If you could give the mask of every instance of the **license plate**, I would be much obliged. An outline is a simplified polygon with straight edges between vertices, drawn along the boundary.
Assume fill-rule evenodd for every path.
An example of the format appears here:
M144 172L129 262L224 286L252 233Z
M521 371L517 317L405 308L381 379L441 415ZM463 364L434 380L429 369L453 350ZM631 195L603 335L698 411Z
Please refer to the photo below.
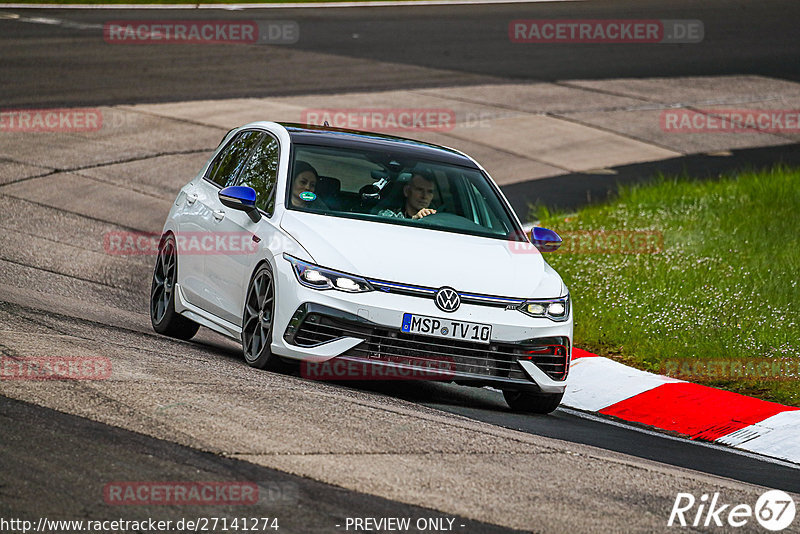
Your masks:
M489 344L491 339L491 325L424 316L405 313L402 320L401 332L426 335L435 337L468 341Z

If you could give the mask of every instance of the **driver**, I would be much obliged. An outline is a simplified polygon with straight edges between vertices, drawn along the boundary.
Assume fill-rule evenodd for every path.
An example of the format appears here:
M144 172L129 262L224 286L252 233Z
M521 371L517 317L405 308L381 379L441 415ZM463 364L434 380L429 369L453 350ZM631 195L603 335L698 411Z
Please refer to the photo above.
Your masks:
M435 214L437 211L429 207L434 196L436 187L435 180L433 174L427 171L414 171L414 172L408 184L404 186L403 192L405 200L404 204L401 208L396 210L390 209L384 209L377 213L381 216L416 219L420 219L429 215Z

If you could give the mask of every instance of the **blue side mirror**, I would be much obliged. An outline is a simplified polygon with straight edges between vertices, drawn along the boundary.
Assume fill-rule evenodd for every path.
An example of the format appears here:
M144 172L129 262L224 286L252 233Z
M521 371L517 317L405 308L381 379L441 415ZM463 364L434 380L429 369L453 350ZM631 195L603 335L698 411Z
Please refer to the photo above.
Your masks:
M531 242L541 252L551 252L556 250L562 245L562 238L554 231L546 228L538 227L533 227L531 231Z
M253 188L246 186L228 186L219 191L219 200L225 205L232 208L246 210L255 207L256 193Z
M221 203L230 208L247 212L256 223L260 219L260 215L256 207L256 192L253 188L246 186L228 186L219 191L218 196Z

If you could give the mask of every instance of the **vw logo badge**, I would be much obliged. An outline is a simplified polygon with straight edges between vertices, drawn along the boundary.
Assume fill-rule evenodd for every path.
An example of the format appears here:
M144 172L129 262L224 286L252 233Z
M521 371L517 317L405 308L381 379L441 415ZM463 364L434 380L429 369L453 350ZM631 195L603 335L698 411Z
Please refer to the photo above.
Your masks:
M441 287L435 295L435 303L438 308L446 312L454 312L460 307L460 297L454 289L449 287Z

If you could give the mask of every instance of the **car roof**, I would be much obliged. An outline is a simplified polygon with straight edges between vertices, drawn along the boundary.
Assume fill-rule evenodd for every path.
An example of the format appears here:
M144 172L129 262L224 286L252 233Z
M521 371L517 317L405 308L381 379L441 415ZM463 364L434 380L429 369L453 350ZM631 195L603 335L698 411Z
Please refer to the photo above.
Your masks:
M336 128L332 127L279 122L288 131L292 143L372 150L388 150L416 158L460 165L472 168L478 168L470 158L455 150L446 147L405 138L372 132Z

